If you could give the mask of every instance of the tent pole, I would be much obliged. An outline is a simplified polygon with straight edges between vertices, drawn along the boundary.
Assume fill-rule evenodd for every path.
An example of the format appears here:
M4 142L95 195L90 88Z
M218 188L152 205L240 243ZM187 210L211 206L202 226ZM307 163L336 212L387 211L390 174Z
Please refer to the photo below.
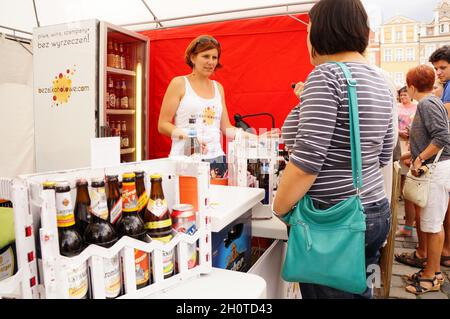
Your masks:
M141 0L144 5L148 10L153 17L153 18L157 24L161 27L163 27L163 26L156 16L152 11L145 1L146 0Z
M195 15L179 17L151 21L147 21L135 23L122 24L121 26L125 27L130 26L135 26L139 25L156 23L172 21L209 16L225 14L238 12L260 10L267 9L284 7L288 8L290 6L307 5L314 4L318 2L318 0L310 0L312 1L307 1L294 3L265 6L241 9L222 11ZM257 16L260 17L274 15L280 15L278 14L269 14L265 15ZM178 25L177 27L181 26L190 25L192 24L187 24L183 25ZM222 21L231 20L229 19L221 20ZM306 11L297 12L297 13L302 13ZM213 22L219 22L217 19ZM195 24L197 23L192 23Z
M38 17L36 5L35 0L33 0L33 5L35 14L36 22L37 22L37 26L40 27L40 23Z

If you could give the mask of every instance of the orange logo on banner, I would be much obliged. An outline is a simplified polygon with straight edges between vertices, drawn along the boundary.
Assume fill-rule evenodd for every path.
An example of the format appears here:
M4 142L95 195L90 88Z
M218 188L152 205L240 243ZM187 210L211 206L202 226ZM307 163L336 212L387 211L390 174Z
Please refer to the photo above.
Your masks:
M75 74L73 73L77 70L73 69L74 70L66 69L65 74L61 73L54 78L53 82L53 86L52 90L53 94L53 105L59 106L60 105L68 102L71 95L72 89L72 81L69 76Z

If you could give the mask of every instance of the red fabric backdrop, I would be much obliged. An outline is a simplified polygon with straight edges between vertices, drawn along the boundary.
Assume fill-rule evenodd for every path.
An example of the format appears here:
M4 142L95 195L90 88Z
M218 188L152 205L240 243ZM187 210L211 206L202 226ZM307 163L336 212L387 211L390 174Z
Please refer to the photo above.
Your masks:
M287 16L239 20L176 28L165 30L155 30L140 32L150 39L149 73L148 147L148 159L166 157L170 150L171 140L158 133L157 124L163 96L170 81L174 76L189 74L191 70L184 62L184 51L192 39L201 34L211 34L221 43L222 50L221 61L223 68L217 70L213 78L221 83L224 88L227 108L231 123L234 124L234 113L243 115L264 112L268 112L274 114L276 127L280 128L288 113L298 102L290 86L292 82L304 81L312 69L306 45L306 26L292 18ZM270 128L271 120L267 115L245 119L253 128ZM308 21L308 15L296 15L304 21Z

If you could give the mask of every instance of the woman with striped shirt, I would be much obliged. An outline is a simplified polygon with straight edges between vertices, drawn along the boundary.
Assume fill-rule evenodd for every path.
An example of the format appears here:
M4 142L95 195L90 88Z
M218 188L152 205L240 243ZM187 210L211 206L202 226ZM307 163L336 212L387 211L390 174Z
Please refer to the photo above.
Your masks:
M307 192L318 209L326 209L355 194L352 179L352 172L350 156L349 113L346 79L339 66L331 62L342 62L346 64L357 83L356 87L358 100L362 161L363 187L360 194L365 210L367 227L366 234L366 266L370 269L379 264L379 251L387 236L390 226L390 210L383 186L383 178L379 168L388 164L391 159L395 140L392 121L393 97L383 76L374 68L369 65L363 54L368 44L369 32L368 17L360 0L321 0L309 11L310 21L308 28L308 47L312 64L316 66L308 77L301 96L301 103L291 114L283 129L283 138L287 138L286 145L292 140L292 154L279 185L273 206L274 213L279 216L285 215ZM328 287L313 284L299 283L303 298L345 298L372 297L372 290L370 286L363 295L355 295Z

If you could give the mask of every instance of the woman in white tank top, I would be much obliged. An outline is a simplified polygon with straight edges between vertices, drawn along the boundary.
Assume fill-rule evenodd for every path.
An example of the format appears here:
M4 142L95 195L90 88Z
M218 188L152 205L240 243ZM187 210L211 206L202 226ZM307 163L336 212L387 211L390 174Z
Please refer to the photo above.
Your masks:
M195 117L199 141L202 145L202 158L211 163L211 168L217 176L222 177L226 170L225 156L221 144L221 133L225 134L229 138L234 138L237 128L230 123L225 103L224 92L221 84L209 78L217 68L221 67L220 61L221 47L217 40L211 36L203 35L194 39L187 48L185 54L185 62L193 69L190 74L173 78L167 89L163 100L158 123L158 131L162 134L172 138L172 145L170 156L178 156L183 155L184 143L187 137L187 130L189 123L189 118Z

